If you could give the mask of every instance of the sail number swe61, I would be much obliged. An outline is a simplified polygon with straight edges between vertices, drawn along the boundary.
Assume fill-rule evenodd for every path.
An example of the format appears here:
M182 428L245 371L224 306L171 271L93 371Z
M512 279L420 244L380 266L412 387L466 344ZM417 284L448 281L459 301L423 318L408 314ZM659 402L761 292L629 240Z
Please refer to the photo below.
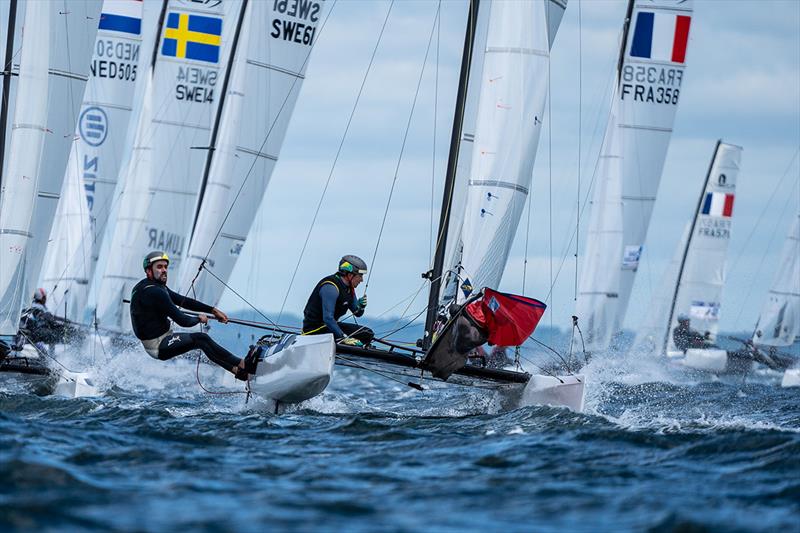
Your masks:
M321 3L313 0L274 0L273 9L275 13L282 16L272 19L270 37L309 46L313 44L316 31L316 26L321 10Z
M679 90L682 81L683 69L652 66L632 65L626 64L622 72L622 83L620 87L620 97L623 101L627 97L640 102L677 105L679 97Z

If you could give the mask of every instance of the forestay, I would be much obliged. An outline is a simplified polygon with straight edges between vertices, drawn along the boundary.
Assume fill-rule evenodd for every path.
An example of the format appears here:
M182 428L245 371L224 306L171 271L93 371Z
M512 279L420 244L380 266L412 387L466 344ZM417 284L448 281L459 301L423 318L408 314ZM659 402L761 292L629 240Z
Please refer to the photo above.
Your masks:
M187 259L183 263L178 286L183 292L189 291L199 300L214 305L218 302L241 251L274 169L304 77L308 58L323 21L324 5L321 1L304 1L302 10L287 9L287 3L252 1L247 4L247 11L219 124L219 133L188 249ZM278 28L304 28L299 39ZM203 271L195 281L201 263L222 282Z
M703 333L709 332L712 341L717 334L722 292L725 280L727 254L730 238L736 183L740 167L742 148L727 143L719 143L716 150L698 206L689 239L684 252L668 324L666 350L675 350L670 332L676 327L679 315L689 316L691 328Z
M577 314L586 326L587 348L594 351L606 349L613 334L620 331L643 250L643 246L660 181L684 78L692 12L692 1L675 2L666 0L631 1L622 44L610 117L595 177L586 257L581 270Z
M800 335L800 214L795 217L793 226L786 238L774 280L759 318L753 340L756 344L772 346L790 346Z
M113 199L124 150L136 82L146 78L141 73L149 67L150 57L142 46L143 18L143 2L139 0L104 0L87 84L75 133L75 141L67 167L59 203L45 259L41 285L49 292L48 302L56 312L63 311L69 320L83 321L90 283L95 270ZM153 16L161 9L149 9ZM148 20L155 25L155 17L151 16Z
M10 2L2 2L0 27L4 28L2 58L6 58L6 29L15 37L9 70L18 74L16 86L1 96L8 107L6 123L0 125L7 132L3 159L0 163L3 190L0 199L0 335L16 334L21 307L28 303L41 269L45 250L60 192L88 70L100 9L100 0L74 0L66 10L60 2L16 1L16 24L9 24Z
M166 9L155 61L151 71L129 163L122 183L119 213L110 240L105 272L99 282L97 309L98 322L104 328L120 331L130 331L129 312L122 300L128 297L132 287L142 276L141 259L149 250L163 250L170 256L172 269L179 271L196 210L196 204L207 158L211 132L235 29L240 20L241 1L194 3L171 0Z
M461 302L475 289L499 286L530 186L548 88L548 68L550 48L566 6L566 0L544 0L534 2L494 2L489 5L488 31L485 46L481 51L482 64L479 84L470 85L469 91L478 91L477 116L471 157L462 225L452 225L460 234L452 240L461 245L460 258L456 249L450 270L458 275L460 290L456 295Z

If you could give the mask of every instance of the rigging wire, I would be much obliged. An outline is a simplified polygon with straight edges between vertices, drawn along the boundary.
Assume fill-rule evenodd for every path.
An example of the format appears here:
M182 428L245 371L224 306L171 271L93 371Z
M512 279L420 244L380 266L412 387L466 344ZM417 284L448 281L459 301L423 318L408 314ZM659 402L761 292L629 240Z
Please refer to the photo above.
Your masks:
M577 303L578 287L579 257L580 217L581 168L582 142L582 104L583 100L582 85L582 0L578 0L578 91L579 95L578 116L578 153L577 168L576 221L576 233L579 237L575 239L575 266L574 289L573 301Z
M421 69L416 88L403 139L387 201L372 259L372 267L369 272L365 285L365 292L369 285L372 273L374 272L376 259L386 222L393 195L397 181L400 167L403 157L420 90L436 26L440 16L439 5L434 19Z
M331 183L335 169L352 122L354 115L361 97L369 74L372 68L377 51L382 40L387 23L394 4L394 0L392 0L388 9L379 33L377 41L371 55L370 60L361 83L356 99L347 121L346 126L330 169L328 176L306 236L301 251L294 269L278 315L278 322L282 315L292 287L310 239L311 235L328 189Z

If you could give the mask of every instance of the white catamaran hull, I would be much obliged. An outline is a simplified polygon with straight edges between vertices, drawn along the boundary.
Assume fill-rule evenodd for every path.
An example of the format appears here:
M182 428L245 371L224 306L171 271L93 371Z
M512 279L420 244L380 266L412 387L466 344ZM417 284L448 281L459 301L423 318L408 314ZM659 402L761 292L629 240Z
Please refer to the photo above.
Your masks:
M585 394L585 377L581 375L557 376L533 375L523 391L521 405L540 405L563 406L577 412L583 412Z
M800 387L800 369L787 369L784 373L781 383L781 387L787 388L790 387Z
M74 372L60 368L54 368L33 346L27 345L6 362L12 363L4 367L0 365L0 387L4 390L16 390L41 394L58 396L68 398L74 398L99 395L99 391L93 384L87 372Z
M298 403L314 397L323 392L331 381L335 357L335 343L331 334L308 336L289 336L271 348L264 359L259 363L256 376L251 379L250 387L253 393L263 398L285 403Z

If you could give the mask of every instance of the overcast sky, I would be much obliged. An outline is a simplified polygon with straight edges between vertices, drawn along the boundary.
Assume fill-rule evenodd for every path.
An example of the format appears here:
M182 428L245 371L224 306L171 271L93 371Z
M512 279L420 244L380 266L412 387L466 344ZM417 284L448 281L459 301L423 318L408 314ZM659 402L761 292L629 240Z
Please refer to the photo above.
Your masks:
M285 312L299 314L316 280L334 271L340 255L353 252L370 262L369 315L414 315L426 305L427 291L423 289L407 311L404 301L423 287L420 273L429 269L432 219L437 223L466 15L465 1L443 1L441 23L431 48L387 220L374 263L378 235L438 3L432 0L395 2L337 164L332 164L390 4L382 1L337 0L317 43L275 173L230 285L261 309L276 314L286 299ZM729 253L728 280L722 302L721 330L751 330L771 280L784 238L800 205L800 4L798 0L695 0L685 78L661 185L625 326L636 328L658 286L683 230L695 207L717 138L744 146ZM524 214L500 289L521 293L526 243L529 250L525 294L548 301L547 321L565 328L574 309L575 275L574 245L567 247L576 226L579 147L582 209L605 127L625 0L570 0L551 55L551 116L546 118L533 177L530 227ZM333 167L332 180L302 259L300 254L323 188ZM221 307L231 310L247 307L238 297L226 292ZM581 215L579 258L589 218L588 208ZM291 274L299 263L297 276L290 289Z

